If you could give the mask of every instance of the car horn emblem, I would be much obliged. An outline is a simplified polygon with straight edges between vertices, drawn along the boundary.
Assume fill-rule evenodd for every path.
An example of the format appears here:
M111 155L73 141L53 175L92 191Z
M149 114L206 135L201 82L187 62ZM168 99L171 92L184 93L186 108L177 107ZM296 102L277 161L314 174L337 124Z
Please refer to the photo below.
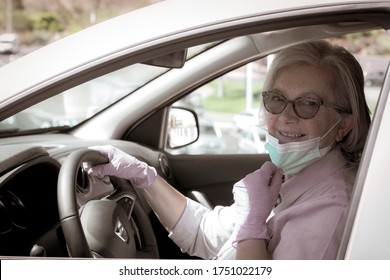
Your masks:
M115 234L119 237L120 237L126 244L129 238L129 237L128 233L122 223L118 218L115 224Z

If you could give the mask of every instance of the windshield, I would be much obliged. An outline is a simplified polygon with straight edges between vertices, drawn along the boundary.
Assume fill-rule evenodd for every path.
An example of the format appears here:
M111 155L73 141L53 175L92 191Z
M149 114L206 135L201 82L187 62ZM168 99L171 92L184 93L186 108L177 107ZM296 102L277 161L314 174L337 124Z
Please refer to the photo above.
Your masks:
M0 122L0 133L20 132L32 130L53 128L66 127L72 127L91 117L120 99L136 90L163 73L169 70L168 68L158 67L141 64L135 64L89 81L43 101Z
M73 127L90 118L111 105L120 99L132 93L157 77L170 70L169 68L144 64L135 64L107 74L70 89L34 105L0 122L0 136L19 133L25 134L45 131L65 129ZM187 53L187 61L206 50L218 44L219 42L212 43L195 46L190 48Z

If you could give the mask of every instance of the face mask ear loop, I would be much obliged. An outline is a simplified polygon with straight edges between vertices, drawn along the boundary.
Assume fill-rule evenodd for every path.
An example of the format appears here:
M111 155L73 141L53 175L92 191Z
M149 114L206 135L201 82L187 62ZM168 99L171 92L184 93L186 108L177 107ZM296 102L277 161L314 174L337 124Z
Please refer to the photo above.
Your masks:
M342 117L326 132L320 139L320 141L326 137L340 122L343 118Z
M255 126L258 129L266 133L268 133L268 129L266 120L268 112L266 110L263 104L262 103L259 107L259 110L257 116L257 122Z

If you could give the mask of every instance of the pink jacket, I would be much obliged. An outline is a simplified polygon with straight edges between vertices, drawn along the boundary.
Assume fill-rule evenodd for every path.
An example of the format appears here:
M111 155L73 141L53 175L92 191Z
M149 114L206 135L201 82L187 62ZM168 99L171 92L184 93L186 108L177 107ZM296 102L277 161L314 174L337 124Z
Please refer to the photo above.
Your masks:
M280 192L282 201L272 212L267 222L270 238L268 249L270 259L335 259L343 232L351 194L356 173L356 168L349 167L338 148L318 160L284 183ZM188 199L186 208L181 218L169 236L184 251L191 255L196 255L205 259L217 258L226 259L235 257L235 250L231 245L230 237L234 227L234 206L226 207L218 206L211 210L195 202Z

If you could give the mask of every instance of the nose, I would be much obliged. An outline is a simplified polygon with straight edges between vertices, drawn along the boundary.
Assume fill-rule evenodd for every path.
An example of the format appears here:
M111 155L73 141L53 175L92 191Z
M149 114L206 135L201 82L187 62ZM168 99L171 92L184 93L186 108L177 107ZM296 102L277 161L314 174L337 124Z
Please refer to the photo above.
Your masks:
M299 118L296 114L293 107L293 103L291 102L289 102L285 108L281 113L279 117L279 119L285 123L296 123Z

